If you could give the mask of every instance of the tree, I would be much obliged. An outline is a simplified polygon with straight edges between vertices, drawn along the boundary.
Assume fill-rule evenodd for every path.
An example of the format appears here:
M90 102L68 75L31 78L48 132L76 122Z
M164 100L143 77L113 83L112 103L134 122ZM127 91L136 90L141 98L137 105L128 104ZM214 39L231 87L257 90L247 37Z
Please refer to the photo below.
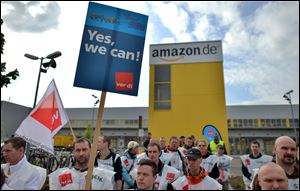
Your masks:
M90 123L88 123L88 127L86 129L84 133L84 137L89 140L91 140L92 132L91 133L92 128L92 124Z
M11 71L6 74L5 75L6 65L5 61L3 64L1 61L1 89L3 86L7 87L7 85L11 83L11 80L15 80L19 74L18 70L16 69L13 71ZM3 49L5 42L4 35L1 31L1 56L3 53L4 47ZM3 21L1 17L1 26L3 23Z

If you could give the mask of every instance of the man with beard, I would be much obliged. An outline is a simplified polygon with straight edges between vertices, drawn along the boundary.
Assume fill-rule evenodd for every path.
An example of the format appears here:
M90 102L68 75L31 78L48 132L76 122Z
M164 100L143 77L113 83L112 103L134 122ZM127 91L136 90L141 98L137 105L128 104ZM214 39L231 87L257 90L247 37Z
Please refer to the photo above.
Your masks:
M76 140L74 144L74 149L75 163L74 167L70 168L62 168L58 169L49 175L49 184L50 190L78 190L85 189L86 177L87 174L89 157L90 157L91 145L88 140L84 138L81 138ZM92 190L112 190L113 186L112 182L115 172L105 169L97 167L94 167L93 171L92 186Z
M192 148L194 144L194 139L191 137L187 137L186 140L186 144L184 146L180 147L180 144L178 149L184 156L186 155L188 150Z
M299 166L296 162L296 144L294 140L287 136L281 136L276 139L273 152L274 152L276 159L276 163L284 169L286 174L288 178L289 190L299 190Z

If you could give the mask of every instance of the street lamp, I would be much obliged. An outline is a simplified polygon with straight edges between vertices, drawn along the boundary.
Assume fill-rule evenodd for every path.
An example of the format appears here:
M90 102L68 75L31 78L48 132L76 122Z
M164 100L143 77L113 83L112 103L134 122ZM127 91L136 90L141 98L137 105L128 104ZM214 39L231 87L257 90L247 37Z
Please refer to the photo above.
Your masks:
M92 95L94 98L95 99L97 100L94 102L93 109L92 117L93 123L93 127L95 127L94 116L94 111L95 107L99 102L99 98L93 94Z
M59 51L57 51L50 54L46 57L40 57L40 58L36 56L29 54L26 53L24 56L28 58L33 60L37 60L39 59L41 60L40 64L40 68L39 71L37 84L36 89L34 102L33 107L33 109L36 105L37 96L38 92L40 77L41 72L46 73L49 68L49 67L56 68L56 63L54 59L62 55L63 54ZM44 58L45 59L50 59L50 61L43 63Z
M284 94L283 97L284 98L288 101L291 107L292 119L293 126L295 133L296 143L298 143L298 137L295 123L294 114L293 110L292 103L291 93L293 93L293 90L290 90L290 91Z

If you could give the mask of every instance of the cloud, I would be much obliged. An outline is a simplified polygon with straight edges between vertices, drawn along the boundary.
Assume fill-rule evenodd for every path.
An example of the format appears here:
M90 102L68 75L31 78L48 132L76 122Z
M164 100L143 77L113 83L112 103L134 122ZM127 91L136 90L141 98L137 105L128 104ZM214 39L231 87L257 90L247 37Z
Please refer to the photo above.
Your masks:
M131 96L124 96L120 99L112 94L113 99L107 99L108 106L148 106L149 86L149 44L168 43L175 43L191 41L222 40L223 44L225 88L227 96L227 104L288 104L281 95L293 88L293 103L299 103L299 3L295 2L173 2L115 2L111 1L105 4L145 14L149 16L143 59L139 96L135 98ZM30 60L24 57L24 52L39 56L46 55L57 50L62 51L63 55L57 59L58 67L54 70L50 68L46 75L42 74L39 95L40 97L50 81L55 78L66 107L87 106L92 107L93 100L91 96L93 90L73 88L73 82L86 14L88 2L58 2L59 6L56 11L62 9L52 19L57 21L56 26L51 27L58 30L49 30L42 33L33 33L27 29L28 33L12 31L7 29L9 23L4 20L3 31L6 41L4 59L12 70L17 67L22 72L20 78L3 91L5 97L12 96L10 101L15 101L19 95L21 100L29 99L27 106L32 106L36 84L39 62ZM15 15L14 20L11 16L9 22L23 21L23 16L28 19L34 19L40 14L45 14L46 7L52 3L34 2L27 3L21 2L9 2L4 5L2 1L1 12L2 16ZM21 29L28 28L28 21L23 24L19 24ZM35 19L36 26L32 26L32 30L37 31L38 23ZM19 13L15 12L19 6ZM19 86L12 91L15 85ZM32 82L27 82L28 78ZM246 15L244 10L248 11Z
M290 89L294 89L295 97L295 101L299 102L299 2L254 2L250 3L238 2L170 2L166 3L160 2L153 5L153 10L160 19L163 26L157 26L157 28L165 28L169 29L171 35L163 38L160 43L172 42L223 40L224 70L225 86L236 87L240 87L245 86L251 95L247 97L252 99L241 102L247 104L252 103L284 103L281 94ZM247 8L251 8L253 12L243 13Z
M299 15L299 7L297 2L271 2L264 5L258 9L253 16L252 21L240 26L244 26L239 30L230 30L226 36L226 54L241 58L234 61L236 62L235 67L225 69L225 82L230 85L247 84L250 88L249 92L257 99L242 102L246 104L284 103L282 96L287 90L294 89L295 94L294 101L299 103Z
M61 10L59 6L56 2L46 2L48 3L40 2L26 2L28 3L17 1L7 1L2 3L1 2L1 7L3 6L7 7L6 14L2 15L3 20L7 27L13 31L18 32L28 32L37 33L44 32L51 29L56 29L59 23L58 20Z

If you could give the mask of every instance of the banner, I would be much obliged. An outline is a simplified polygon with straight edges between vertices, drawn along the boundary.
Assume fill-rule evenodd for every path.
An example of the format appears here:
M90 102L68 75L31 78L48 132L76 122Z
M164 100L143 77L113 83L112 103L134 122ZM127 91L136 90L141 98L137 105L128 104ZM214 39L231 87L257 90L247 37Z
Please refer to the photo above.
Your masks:
M217 134L220 141L221 139L222 141L222 137L217 128L212 125L208 125L204 127L202 131L203 136L204 135L208 142L209 144L213 139L214 141L214 135Z
M76 73L73 86L116 93L137 96L138 92L140 73L142 61L145 38L147 26L148 16L133 12L113 7L91 2L89 2L88 10L81 44Z
M54 154L54 142L53 138L56 133L69 121L67 114L65 111L61 100L54 80L52 80L47 89L44 95L38 104L23 121L15 133L15 135L24 138L27 142L36 146L50 153Z

